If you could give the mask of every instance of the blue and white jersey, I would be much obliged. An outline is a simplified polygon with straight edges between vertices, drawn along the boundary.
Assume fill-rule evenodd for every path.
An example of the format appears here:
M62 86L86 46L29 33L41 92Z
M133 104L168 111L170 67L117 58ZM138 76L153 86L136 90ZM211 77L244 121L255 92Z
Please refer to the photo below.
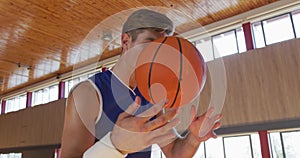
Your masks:
M99 90L101 94L100 98L102 102L102 113L99 115L100 117L96 123L95 132L97 140L103 138L108 132L112 130L117 119L120 113L124 112L128 107L130 105L134 102L135 97L138 96L141 98L141 105L136 114L138 114L150 108L152 105L145 100L140 93L137 88L133 90L126 85L111 71L107 69L107 71L96 74L90 78L89 78ZM126 158L151 158L151 146L149 148L137 153L128 154Z

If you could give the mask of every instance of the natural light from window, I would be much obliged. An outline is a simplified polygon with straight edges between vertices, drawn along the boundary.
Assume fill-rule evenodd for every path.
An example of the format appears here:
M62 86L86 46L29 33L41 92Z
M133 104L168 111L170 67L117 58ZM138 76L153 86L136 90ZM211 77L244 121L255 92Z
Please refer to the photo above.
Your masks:
M263 26L265 34L266 42L267 45L287 40L292 39L294 38L294 34L291 20L290 15L291 14L286 14L281 16L280 16L270 19L263 21Z

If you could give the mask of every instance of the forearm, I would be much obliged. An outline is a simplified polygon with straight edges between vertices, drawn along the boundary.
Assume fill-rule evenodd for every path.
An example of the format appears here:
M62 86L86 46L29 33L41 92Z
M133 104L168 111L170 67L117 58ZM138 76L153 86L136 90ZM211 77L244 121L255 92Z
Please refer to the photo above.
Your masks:
M185 139L176 139L175 141L164 147L162 147L162 149L164 153L167 158L183 158L181 157L188 158L192 158L198 149L198 148L200 144L202 142L190 133Z

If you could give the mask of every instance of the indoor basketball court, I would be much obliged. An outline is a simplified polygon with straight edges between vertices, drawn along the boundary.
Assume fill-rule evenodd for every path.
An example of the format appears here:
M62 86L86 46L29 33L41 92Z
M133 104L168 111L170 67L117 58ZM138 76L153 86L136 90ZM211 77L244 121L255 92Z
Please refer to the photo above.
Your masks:
M161 1L121 0L105 1L89 0L76 1L72 0L48 1L20 0L21 1L1 0L0 9L0 158L57 158L80 157L126 157L165 158L164 149L171 140L161 143L160 136L149 140L154 142L139 152L147 152L148 156L136 156L129 146L136 143L140 133L155 132L164 138L168 135L157 131L167 132L162 128L170 128L178 140L184 140L194 133L193 122L207 115L197 127L199 140L212 133L211 137L218 136L201 142L192 158L300 158L300 38L300 0L227 0L217 1L211 0ZM125 144L114 140L116 125L122 127L120 119L127 112L130 116L145 119L144 123L148 125L145 131L130 131L132 142ZM146 27L129 23L133 12L140 9L146 9L160 13L163 17L141 17L140 23L148 20L152 22ZM137 45L133 39L130 47L125 39L134 37L132 30L143 33L145 27L154 35ZM161 20L165 16L171 20L175 29L170 28L169 23L156 23L151 21ZM81 142L90 142L90 147L80 143L82 137L76 137L82 132L89 136ZM105 140L110 142L107 148L93 147ZM78 129L66 130L75 121L79 122ZM107 107L107 100L112 99L118 107ZM70 110L72 100L80 102L83 106L75 106ZM158 118L165 122L152 128ZM125 131L136 126L124 123ZM76 117L71 117L68 111L76 111ZM96 110L85 110L94 105L95 100ZM79 90L82 86L94 92L86 92L84 88ZM96 133L104 126L106 131ZM88 101L81 103L80 96ZM98 121L107 123L98 126ZM118 153L113 156L106 156L110 153ZM133 103L138 103L140 107L134 107ZM171 120L163 120L167 118L172 116ZM129 148L121 150L120 146ZM140 99L134 99L138 95ZM81 145L85 147L76 148Z

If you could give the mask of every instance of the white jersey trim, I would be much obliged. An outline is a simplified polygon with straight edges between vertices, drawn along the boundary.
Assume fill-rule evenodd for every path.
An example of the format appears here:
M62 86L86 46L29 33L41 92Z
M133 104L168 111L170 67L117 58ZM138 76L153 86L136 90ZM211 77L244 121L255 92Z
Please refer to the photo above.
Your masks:
M89 83L93 86L97 93L99 97L100 103L99 108L99 112L95 122L96 125L98 123L101 117L102 113L103 102L102 95L100 91L94 82L90 79L86 80L90 82Z

